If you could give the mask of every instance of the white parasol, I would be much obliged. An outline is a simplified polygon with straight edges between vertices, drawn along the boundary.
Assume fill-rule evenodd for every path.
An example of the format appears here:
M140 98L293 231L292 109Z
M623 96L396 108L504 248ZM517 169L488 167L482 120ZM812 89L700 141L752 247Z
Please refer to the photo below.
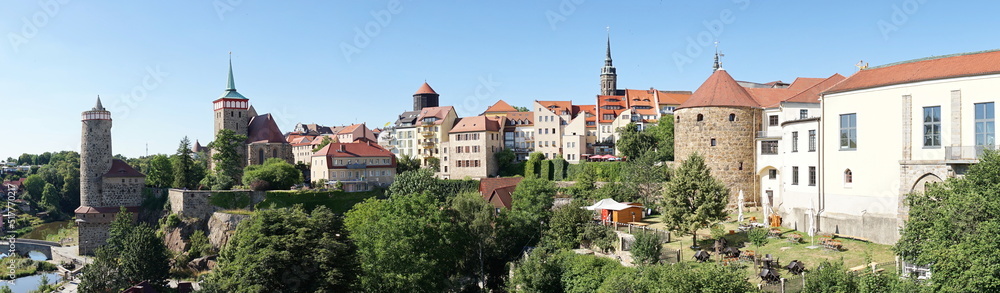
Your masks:
M743 209L744 205L745 198L743 190L740 190L738 196L738 222L742 222L744 219Z

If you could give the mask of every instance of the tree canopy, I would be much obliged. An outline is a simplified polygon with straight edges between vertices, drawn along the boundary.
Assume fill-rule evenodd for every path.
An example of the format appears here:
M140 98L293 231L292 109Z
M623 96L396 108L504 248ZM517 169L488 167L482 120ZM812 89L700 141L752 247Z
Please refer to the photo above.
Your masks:
M80 287L80 292L118 292L146 280L158 290L164 290L169 273L169 262L170 256L164 243L157 235L154 229L144 224L136 225L132 223L132 215L123 209L115 218L111 225L107 244L98 248L93 263L85 267L82 272Z
M234 131L227 129L220 130L215 139L208 147L213 150L212 160L214 164L214 173L205 179L212 189L219 190L224 190L229 189L238 182L242 176L242 172L239 149L247 138L245 135L238 135ZM175 163L175 169L177 168Z
M269 158L261 165L249 165L244 170L243 181L243 185L250 186L255 190L287 190L296 184L299 184L303 182L302 172L293 165L282 159L278 158Z
M726 217L725 208L728 203L729 190L723 183L711 176L710 171L701 156L697 154L693 154L675 171L675 176L666 185L661 205L662 217L664 224L671 228L691 235L695 241L697 236L694 232L698 229L716 221L720 221Z

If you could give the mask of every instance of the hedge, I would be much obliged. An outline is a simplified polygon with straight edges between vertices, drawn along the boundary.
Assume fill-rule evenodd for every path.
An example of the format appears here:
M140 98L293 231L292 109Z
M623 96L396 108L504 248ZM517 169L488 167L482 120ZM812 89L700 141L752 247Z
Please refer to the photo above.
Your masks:
M540 162L542 163L541 164L539 177L544 179L551 180L553 179L553 167L552 160L544 160Z
M215 206L225 209L242 209L251 205L251 199L250 192L246 191L228 191L226 192L213 192L209 199L209 203Z
M562 181L566 179L566 170L568 163L563 158L559 158L552 161L553 174L552 181Z
M265 200L255 206L258 209L273 209L287 207L291 207L297 204L301 204L308 212L319 206L325 206L335 213L340 214L346 213L349 210L356 204L369 198L383 195L383 191L377 190L365 192L346 192L338 190L336 191L267 191L265 194Z
M440 189L443 194L455 195L463 193L468 192L478 193L479 187L479 181L475 180L466 180L448 179L438 180L438 183L441 189Z
M596 181L607 182L616 182L620 181L621 166L622 162L582 162L579 164L571 165L567 168L567 172L566 176L567 180L575 180L578 175L586 170L587 171L593 171L596 177Z

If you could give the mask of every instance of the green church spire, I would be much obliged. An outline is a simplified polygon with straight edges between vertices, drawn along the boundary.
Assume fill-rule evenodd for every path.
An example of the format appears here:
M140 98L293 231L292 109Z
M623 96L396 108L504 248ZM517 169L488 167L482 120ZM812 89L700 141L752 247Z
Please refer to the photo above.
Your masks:
M236 91L233 74L232 63L231 53L230 51L229 65L228 82L226 91Z

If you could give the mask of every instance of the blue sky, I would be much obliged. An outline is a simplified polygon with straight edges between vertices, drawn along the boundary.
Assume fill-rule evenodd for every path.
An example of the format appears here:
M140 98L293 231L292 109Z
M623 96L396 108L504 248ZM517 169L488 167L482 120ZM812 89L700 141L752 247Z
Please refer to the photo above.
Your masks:
M205 142L212 139L212 103L225 89L228 52L232 52L237 87L261 113L272 112L284 132L298 122L340 125L366 121L370 127L381 126L412 106L411 96L425 79L441 96L441 105L455 105L461 115L476 115L498 99L523 107L535 100L572 100L578 104L594 104L609 26L619 88L655 88L663 90L695 90L710 73L714 40L719 40L725 68L737 79L763 82L854 73L858 59L876 65L930 56L1000 48L994 29L1000 26L1000 3L989 1L898 0L894 1L607 1L585 0L541 1L269 1L247 0L187 1L91 1L45 0L6 2L0 16L0 105L4 105L5 136L0 142L0 158L27 153L79 149L81 112L93 106L97 94L114 114L114 152L132 157L156 153L173 153L184 135Z

